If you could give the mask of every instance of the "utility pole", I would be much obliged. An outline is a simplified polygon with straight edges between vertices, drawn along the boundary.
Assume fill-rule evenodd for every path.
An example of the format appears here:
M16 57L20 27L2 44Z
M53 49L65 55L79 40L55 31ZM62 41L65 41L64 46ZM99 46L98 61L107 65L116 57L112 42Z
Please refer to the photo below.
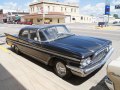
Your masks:
M42 15L42 22L44 25L45 20L45 16L44 9L44 0L39 1L42 3L41 11Z
M42 0L43 4L43 13L42 11L43 15L43 23L44 25L45 18L44 7L44 1Z

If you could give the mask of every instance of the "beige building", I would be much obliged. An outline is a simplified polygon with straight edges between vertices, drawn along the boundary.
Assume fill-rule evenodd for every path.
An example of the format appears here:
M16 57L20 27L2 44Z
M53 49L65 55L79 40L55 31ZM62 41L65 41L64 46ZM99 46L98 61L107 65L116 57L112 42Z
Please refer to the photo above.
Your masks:
M78 22L83 23L95 23L96 18L92 16L86 15L80 15L80 21Z
M54 2L46 0L42 1L41 3L41 1L33 3L29 5L30 10L30 14L25 16L24 15L22 20L25 21L30 21L34 23L35 24L41 24L45 23L49 24L64 23L74 23L78 22L85 23L92 23L92 16L84 15L80 15L79 5L75 4L70 4L66 3L66 4L58 2Z

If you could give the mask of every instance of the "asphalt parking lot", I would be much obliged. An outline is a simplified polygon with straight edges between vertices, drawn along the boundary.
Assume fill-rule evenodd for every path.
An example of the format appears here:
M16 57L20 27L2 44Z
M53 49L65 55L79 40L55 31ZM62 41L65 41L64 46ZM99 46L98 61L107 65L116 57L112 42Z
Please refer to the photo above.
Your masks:
M22 54L23 55L16 55L13 51L9 46L5 44L5 40L4 33L6 33L15 34L19 32L20 28L24 27L24 25L16 25L0 24L0 90L45 90L43 89L48 90L48 89L53 90L59 89L62 90L108 90L104 82L104 78L106 75L106 67L108 63L112 60L116 60L119 57L120 53L120 28L115 26L111 27L114 29L112 30L96 30L95 25L87 24L68 24L67 27L74 33L80 35L96 37L108 39L112 41L114 49L115 49L113 54L105 66L98 70L93 73L87 77L85 78L81 78L76 76L72 76L70 79L66 80L64 80L55 75L51 67L46 66L27 56Z

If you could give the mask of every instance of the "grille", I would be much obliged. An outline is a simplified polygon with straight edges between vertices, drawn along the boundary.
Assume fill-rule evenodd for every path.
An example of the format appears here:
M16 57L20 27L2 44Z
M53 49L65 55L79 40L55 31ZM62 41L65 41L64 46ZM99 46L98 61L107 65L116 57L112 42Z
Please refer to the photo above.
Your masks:
M105 50L99 51L99 53L95 54L92 60L93 60L94 63L101 61L106 55L107 53L107 49L103 49Z

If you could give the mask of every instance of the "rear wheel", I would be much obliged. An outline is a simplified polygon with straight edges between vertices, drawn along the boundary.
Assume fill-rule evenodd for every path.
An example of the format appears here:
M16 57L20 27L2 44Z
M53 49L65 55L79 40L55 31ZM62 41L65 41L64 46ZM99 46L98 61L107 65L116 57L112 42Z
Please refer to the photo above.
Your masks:
M19 48L16 46L14 46L14 49L15 53L20 54Z
M55 64L54 68L57 75L62 78L68 78L72 75L71 74L70 70L67 69L65 63L60 61L57 61Z

